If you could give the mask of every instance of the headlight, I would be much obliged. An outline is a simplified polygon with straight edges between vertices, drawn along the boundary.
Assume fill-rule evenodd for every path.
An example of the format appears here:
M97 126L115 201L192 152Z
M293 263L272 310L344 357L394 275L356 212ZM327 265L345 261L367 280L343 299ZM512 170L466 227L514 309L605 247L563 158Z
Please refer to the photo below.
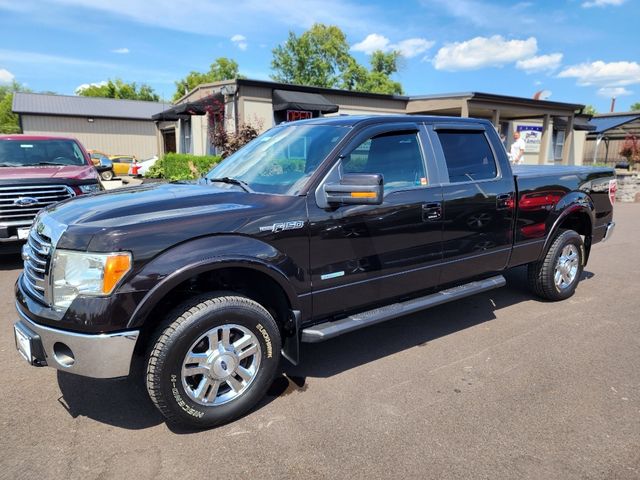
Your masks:
M97 183L95 184L79 185L79 188L81 192L85 194L94 193L100 191L100 187Z
M110 295L118 283L131 268L131 253L123 252L109 254L80 252L64 250L56 250L53 259L52 273L53 293L53 303L55 307L67 308L78 295L90 295L95 296Z

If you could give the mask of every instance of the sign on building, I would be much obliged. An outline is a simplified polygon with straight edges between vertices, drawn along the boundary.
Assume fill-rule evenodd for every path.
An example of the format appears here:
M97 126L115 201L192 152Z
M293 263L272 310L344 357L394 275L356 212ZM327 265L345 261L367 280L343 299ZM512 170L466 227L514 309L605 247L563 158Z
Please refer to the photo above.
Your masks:
M540 151L540 147L542 134L542 126L528 125L518 125L517 130L520 134L525 143L525 153L537 153Z

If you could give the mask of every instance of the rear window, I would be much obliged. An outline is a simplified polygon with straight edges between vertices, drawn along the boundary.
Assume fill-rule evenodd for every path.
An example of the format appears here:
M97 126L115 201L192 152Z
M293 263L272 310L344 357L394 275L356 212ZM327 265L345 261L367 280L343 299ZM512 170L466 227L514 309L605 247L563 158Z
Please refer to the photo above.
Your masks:
M48 140L29 140L16 138L14 139L0 141L0 166L7 167L60 165L74 166L87 165L82 152L77 143L71 140L56 139Z
M497 169L494 155L483 131L447 131L438 131L438 136L445 156L450 182L455 183L491 179L497 177Z

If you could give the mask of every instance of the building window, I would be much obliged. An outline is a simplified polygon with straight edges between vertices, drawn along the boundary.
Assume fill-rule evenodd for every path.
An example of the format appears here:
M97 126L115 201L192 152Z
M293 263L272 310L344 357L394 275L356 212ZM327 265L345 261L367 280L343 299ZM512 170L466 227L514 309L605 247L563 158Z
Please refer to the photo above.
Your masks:
M181 125L181 133L182 153L192 153L191 130L191 120L182 120Z
M553 130L553 141L554 161L562 161L562 153L564 144L565 134L565 130Z

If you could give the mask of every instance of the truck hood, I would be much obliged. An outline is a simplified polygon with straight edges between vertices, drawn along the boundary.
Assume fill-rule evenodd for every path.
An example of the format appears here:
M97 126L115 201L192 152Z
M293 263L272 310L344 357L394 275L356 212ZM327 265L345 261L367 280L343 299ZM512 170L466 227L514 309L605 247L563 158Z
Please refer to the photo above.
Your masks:
M50 215L56 223L66 226L66 231L60 240L59 247L81 250L90 249L95 251L140 250L150 253L187 239L210 234L235 232L267 207L278 210L278 196L247 193L235 186L217 186L198 184L150 184L80 197L63 202L48 208L45 215Z
M0 167L0 180L14 180L37 179L59 179L88 180L97 179L97 174L95 168L89 165L75 166L59 166L54 166L11 167Z

